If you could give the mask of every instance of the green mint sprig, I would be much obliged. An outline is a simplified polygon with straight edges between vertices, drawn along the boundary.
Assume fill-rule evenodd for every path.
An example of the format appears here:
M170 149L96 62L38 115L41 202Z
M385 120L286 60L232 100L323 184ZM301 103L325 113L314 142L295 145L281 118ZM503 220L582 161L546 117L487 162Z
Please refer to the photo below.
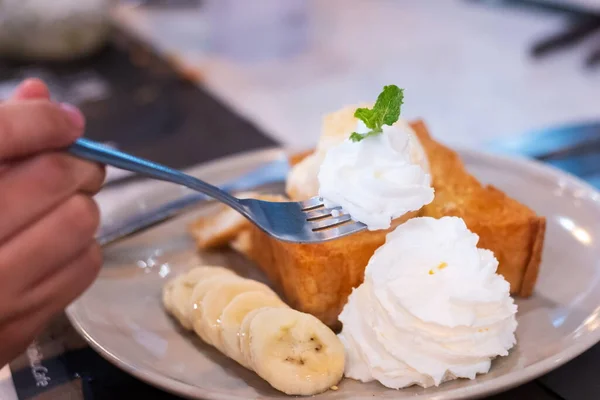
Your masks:
M399 118L404 97L403 90L394 85L389 85L384 87L372 109L364 108L359 108L355 111L354 116L362 121L370 131L366 133L362 134L354 132L350 135L350 140L354 142L359 142L367 137L376 135L381 133L383 125L392 126Z

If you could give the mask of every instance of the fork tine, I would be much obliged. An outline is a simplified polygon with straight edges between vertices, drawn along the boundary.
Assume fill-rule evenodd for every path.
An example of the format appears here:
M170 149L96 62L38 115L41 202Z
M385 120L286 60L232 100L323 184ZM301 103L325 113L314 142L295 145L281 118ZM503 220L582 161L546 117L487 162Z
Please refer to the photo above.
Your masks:
M305 213L307 221L311 221L325 217L331 216L332 213L330 209L324 208L320 209L314 210L313 211L309 211Z
M328 241L334 239L343 237L366 229L365 225L358 222L354 222L356 223L346 224L330 229L313 232L316 238L320 241Z
M351 216L346 214L339 217L331 218L323 219L325 220L315 222L311 224L311 228L314 230L312 231L317 230L324 229L336 226L349 221L351 220Z
M314 209L323 206L323 200L322 198L317 196L307 200L299 202L299 203L301 207L302 211L306 211Z
M341 207L336 207L332 208L325 208L305 212L307 221L311 221L325 217L332 216L337 217L343 215Z

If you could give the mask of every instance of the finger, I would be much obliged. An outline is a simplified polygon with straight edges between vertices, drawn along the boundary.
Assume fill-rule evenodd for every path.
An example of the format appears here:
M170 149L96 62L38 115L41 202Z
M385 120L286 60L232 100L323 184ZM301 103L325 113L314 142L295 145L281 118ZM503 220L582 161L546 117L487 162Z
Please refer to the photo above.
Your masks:
M35 78L31 78L23 81L15 90L10 100L21 100L44 99L50 100L50 94L49 90L47 86L44 82L39 79Z
M40 285L30 290L18 299L11 299L20 303L16 313L12 318L1 318L0 329L0 337L2 341L0 348L0 365L4 365L23 351L53 318L81 295L93 282L97 276L102 266L102 250L98 244L94 243L55 274L42 281Z
M26 350L27 346L42 332L44 328L51 320L43 310L37 310L25 318L15 318L7 322L3 322L0 326L0 338L2 341L2 346L0 346L0 365L5 365ZM10 299L13 301L19 301L16 299Z
M80 192L93 196L97 194L102 188L106 179L106 174L107 174L105 165L97 164L93 164L96 168L97 174L95 174L91 180L87 181L85 185L80 189Z
M50 275L40 281L38 285L29 289L21 297L21 302L15 312L17 318L30 314L37 310L44 310L44 316L49 317L61 311L77 298L90 286L97 276L102 266L102 251L99 245L93 242L81 253Z
M86 250L63 268L59 272L48 279L44 280L35 290L39 293L39 301L37 304L46 311L47 315L51 316L61 311L78 298L94 281L97 277L102 267L103 259L101 247L94 241Z
M99 209L91 197L77 193L45 216L38 222L6 241L0 248L0 282L11 282L11 285L6 287L6 291L15 296L36 285L42 280L50 276L58 269L67 263L89 246L93 241L99 222Z
M47 100L30 100L26 101L12 101L0 104L0 162L11 159L25 156L40 152L65 148L78 138L82 133L85 123L83 115L74 106L64 105L57 105Z
M9 170L10 164L8 163L3 163L5 164L0 164L0 174L1 176L4 172Z
M0 243L9 237L16 234L78 192L93 194L97 193L101 187L105 178L105 168L97 164L72 157L64 153L57 152L44 154L17 163L0 175L0 210L2 210L2 223L0 223Z

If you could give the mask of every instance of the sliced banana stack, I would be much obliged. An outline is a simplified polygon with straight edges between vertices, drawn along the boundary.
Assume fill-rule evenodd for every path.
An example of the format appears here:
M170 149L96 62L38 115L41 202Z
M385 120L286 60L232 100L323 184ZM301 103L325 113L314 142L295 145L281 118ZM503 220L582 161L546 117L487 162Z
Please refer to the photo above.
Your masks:
M165 309L177 319L184 328L194 330L202 339L245 367L254 371L278 390L291 395L312 395L325 391L340 382L344 369L344 348L337 336L316 317L289 308L268 286L253 280L245 279L222 267L198 267L167 282L163 289L163 302Z

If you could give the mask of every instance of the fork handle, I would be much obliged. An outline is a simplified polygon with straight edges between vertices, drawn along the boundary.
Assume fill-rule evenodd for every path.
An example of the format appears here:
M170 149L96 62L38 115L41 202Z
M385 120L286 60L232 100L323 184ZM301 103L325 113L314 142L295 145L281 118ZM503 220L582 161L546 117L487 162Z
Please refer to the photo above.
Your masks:
M244 208L238 199L210 184L174 169L116 150L91 140L80 138L68 148L68 152L80 158L95 162L109 165L136 173L155 179L169 182L185 186L193 190L201 192L217 200L230 206L240 212L246 213Z

